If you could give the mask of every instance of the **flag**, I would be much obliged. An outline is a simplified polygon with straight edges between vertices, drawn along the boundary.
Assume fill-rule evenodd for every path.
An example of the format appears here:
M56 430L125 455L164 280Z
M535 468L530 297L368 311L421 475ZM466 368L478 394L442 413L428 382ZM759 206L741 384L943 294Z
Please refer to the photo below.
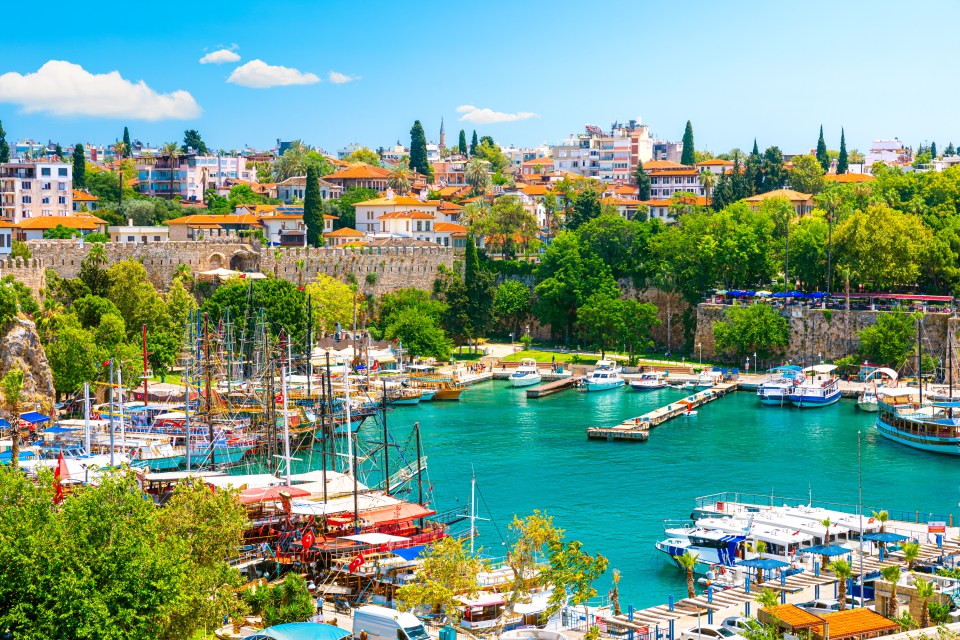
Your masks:
M315 535L312 530L308 530L302 537L301 542L302 546L305 551L312 547L312 545L315 540Z
M54 503L59 504L63 501L64 497L63 487L60 481L69 479L69 472L61 449L59 454L57 466L54 472L55 490Z
M380 369L380 365L379 360L375 360L371 368L373 372L374 371L378 371Z
M364 558L361 550L356 557L352 559L348 566L349 573L355 573L364 563Z

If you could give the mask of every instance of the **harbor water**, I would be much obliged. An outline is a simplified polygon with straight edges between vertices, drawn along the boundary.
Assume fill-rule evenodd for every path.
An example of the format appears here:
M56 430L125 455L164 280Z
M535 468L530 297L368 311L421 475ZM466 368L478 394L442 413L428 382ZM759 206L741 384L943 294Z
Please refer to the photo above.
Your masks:
M479 489L478 504L480 534L476 543L489 556L503 556L510 520L538 509L548 512L569 539L580 539L589 553L603 553L621 573L621 601L640 607L664 603L670 593L685 597L685 578L653 545L662 535L663 519L688 519L696 497L727 490L753 493L854 504L858 501L858 432L862 433L863 500L867 508L960 514L960 459L917 451L880 438L873 427L874 414L859 412L850 400L817 409L759 406L754 393L738 392L699 408L697 416L679 417L652 431L648 443L586 441L585 427L612 425L684 397L687 393L671 389L643 392L626 389L595 393L568 391L534 401L504 382L487 382L468 388L458 403L431 402L390 411L391 432L403 434L418 420L437 511L469 503L471 470L475 471ZM602 595L610 585L607 581L596 586Z

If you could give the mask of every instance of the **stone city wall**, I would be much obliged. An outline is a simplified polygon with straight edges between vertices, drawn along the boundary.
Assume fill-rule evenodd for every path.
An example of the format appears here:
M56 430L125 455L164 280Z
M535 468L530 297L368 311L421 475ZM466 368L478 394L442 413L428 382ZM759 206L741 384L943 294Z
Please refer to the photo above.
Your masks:
M43 260L35 257L30 259L14 258L0 259L0 278L12 275L15 280L27 286L36 297L40 298L46 287L45 265Z

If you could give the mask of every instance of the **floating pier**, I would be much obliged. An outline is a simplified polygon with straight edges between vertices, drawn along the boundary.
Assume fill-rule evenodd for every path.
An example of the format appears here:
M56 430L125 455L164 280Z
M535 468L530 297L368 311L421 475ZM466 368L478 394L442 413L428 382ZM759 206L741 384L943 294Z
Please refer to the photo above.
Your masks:
M538 386L526 389L527 398L541 398L568 389L576 387L583 377L566 377Z
M662 424L673 418L685 414L698 407L721 397L737 389L737 382L730 382L720 384L677 401L642 415L625 421L613 427L589 427L586 431L588 439L605 440L645 441L649 434L649 430Z

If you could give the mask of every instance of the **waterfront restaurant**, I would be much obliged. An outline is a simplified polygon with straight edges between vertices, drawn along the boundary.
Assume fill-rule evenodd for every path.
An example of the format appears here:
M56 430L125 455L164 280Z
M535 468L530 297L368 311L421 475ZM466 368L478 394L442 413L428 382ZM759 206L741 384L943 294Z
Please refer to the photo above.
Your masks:
M817 615L791 604L782 604L759 612L758 619L761 623L777 625L781 630L796 635L805 635L798 632L808 631L814 640L845 640L855 638L863 640L891 634L900 630L899 624L867 608L854 608Z

